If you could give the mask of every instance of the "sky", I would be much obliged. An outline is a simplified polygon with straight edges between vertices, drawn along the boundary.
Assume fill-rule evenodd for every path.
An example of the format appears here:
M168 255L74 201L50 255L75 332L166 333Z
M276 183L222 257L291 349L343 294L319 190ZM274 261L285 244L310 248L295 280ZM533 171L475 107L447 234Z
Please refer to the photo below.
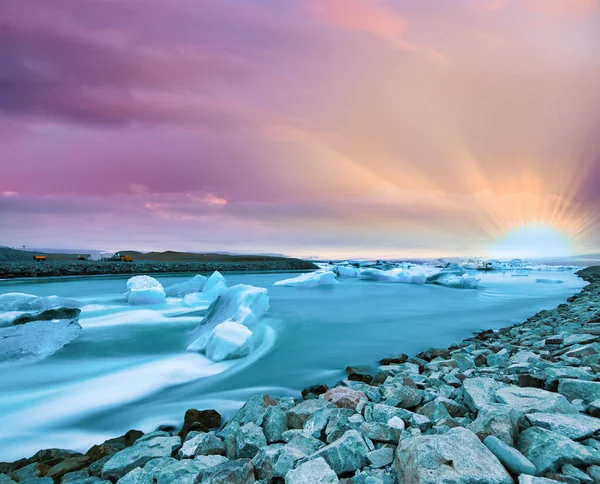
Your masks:
M0 3L0 245L65 248L216 251L255 253L274 252L298 256L349 257L488 255L560 255L600 251L600 2L596 0L461 0L430 2L414 0L6 0Z

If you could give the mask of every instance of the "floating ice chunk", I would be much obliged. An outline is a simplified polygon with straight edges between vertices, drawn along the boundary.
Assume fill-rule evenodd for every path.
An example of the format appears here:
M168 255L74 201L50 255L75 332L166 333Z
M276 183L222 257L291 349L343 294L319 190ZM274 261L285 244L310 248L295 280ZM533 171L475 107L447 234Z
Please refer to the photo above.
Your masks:
M217 325L226 321L235 322L247 326L254 324L269 310L269 298L266 289L247 285L240 284L225 290L209 307L206 315L199 325L191 334L191 343L187 349L191 351L196 351L205 347L208 336L205 335L213 330ZM198 338L203 338L199 342Z
M46 357L54 353L83 332L76 318L71 320L66 319L47 321L37 321L4 328L0 328L0 362L42 358Z
M205 294L207 298L211 298L211 300L215 300L218 296L224 293L227 289L227 285L225 279L220 272L214 271L212 275L208 279L205 284L203 288L203 294Z
M536 283L549 284L560 284L564 283L564 281L556 279L537 278L535 281Z
M334 266L333 271L340 277L357 277L357 269L354 267L346 265L338 265Z
M314 272L302 274L296 277L275 282L274 285L278 286L299 287L312 287L326 285L334 285L339 283L336 279L336 273L329 271L323 271L319 270Z
M192 307L205 306L210 305L211 301L205 294L201 293L192 293L190 294L186 294L183 298L183 304L188 307Z
M470 276L466 273L461 275L451 272L441 272L441 273L430 276L426 282L453 288L474 289L479 286L480 279Z
M198 344L192 343L193 349L204 351L207 357L211 360L216 362L224 360L239 358L247 356L252 350L254 345L251 331L245 325L229 320L219 324L205 337L199 338Z
M11 311L20 312L37 312L60 307L77 308L81 306L79 302L72 299L56 296L39 297L31 294L21 293L7 293L0 295L0 312L7 312Z
M171 297L183 297L188 294L195 293L202 291L205 285L207 280L205 276L200 275L196 275L192 279L180 283L174 284L165 288L165 292L166 296Z
M397 272L392 270L386 271L378 269L370 268L368 269L363 269L358 272L358 278L366 280L378 281L383 282L398 282L397 276Z
M157 280L149 276L142 275L130 278L127 282L128 291L124 294L130 304L138 305L151 304L161 304L166 302L166 296L163 287Z

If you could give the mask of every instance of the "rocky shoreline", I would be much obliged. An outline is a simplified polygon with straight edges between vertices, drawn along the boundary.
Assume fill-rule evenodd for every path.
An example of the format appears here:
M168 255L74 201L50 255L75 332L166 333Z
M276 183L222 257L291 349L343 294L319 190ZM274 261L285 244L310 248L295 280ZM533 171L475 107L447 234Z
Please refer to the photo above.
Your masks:
M215 271L226 272L235 272L283 271L312 270L318 268L312 262L291 258L266 260L253 260L236 262L156 261L115 262L105 261L63 261L57 260L41 262L29 261L0 261L0 279L30 277L77 276L104 275L135 275L159 273L210 273Z
M0 463L0 484L65 484L204 483L209 484L276 483L304 484L455 483L599 483L600 475L600 266L579 271L579 275L590 283L582 291L554 309L542 311L521 324L499 330L487 330L446 349L432 349L411 357L402 354L382 360L375 376L361 368L347 367L347 378L331 388L320 384L302 391L302 400L258 395L252 398L225 424L216 410L187 410L182 430L166 427L147 434L134 430L93 447L86 454L60 449L43 449L30 458L11 463Z

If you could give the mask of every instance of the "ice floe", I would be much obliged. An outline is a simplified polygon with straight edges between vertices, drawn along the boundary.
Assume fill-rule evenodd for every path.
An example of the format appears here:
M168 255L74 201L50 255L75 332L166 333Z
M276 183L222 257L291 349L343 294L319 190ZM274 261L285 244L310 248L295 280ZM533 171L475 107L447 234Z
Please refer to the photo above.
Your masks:
M125 293L125 297L130 304L138 305L153 304L161 304L166 302L166 295L162 285L160 282L149 276L143 275L141 276L134 276L127 281L127 287L128 291Z
M201 275L196 275L191 279L180 283L174 284L165 288L165 293L167 297L183 297L188 294L201 292L206 284L207 278Z
M334 285L339 283L336 278L336 274L331 271L319 270L314 272L302 274L296 277L275 282L274 285L278 286L297 287L311 287L329 285Z
M219 324L211 331L197 340L194 345L194 349L205 353L206 357L215 362L244 357L250 354L254 346L253 341L253 334L251 330L242 324L229 320Z

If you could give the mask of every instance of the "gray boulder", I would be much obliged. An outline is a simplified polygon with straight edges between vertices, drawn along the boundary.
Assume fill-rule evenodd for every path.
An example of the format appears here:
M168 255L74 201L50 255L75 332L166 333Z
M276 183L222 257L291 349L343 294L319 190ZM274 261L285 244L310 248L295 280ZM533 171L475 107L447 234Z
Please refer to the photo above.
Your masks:
M349 430L344 435L334 442L322 448L310 456L310 460L316 459L322 457L337 474L340 474L357 470L366 465L366 456L369 450L363 438L359 432L355 430Z
M178 453L179 459L191 458L197 455L221 455L225 454L225 443L213 432L199 432L184 443Z
M254 457L259 450L267 445L267 442L264 434L261 428L257 425L253 423L249 423L241 427L236 437L236 454L237 458L246 458L250 459Z
M285 479L286 484L337 484L339 481L336 474L323 458L316 458L300 465L295 469L291 470L286 474Z
M486 447L493 453L509 472L515 475L525 474L534 475L536 474L536 468L534 464L516 449L490 434L483 442Z
M263 424L264 433L267 441L270 444L276 442L282 442L283 438L282 437L283 433L287 430L287 416L278 406L269 406L266 412Z
M471 410L476 411L484 405L492 405L496 403L495 392L499 389L506 385L489 378L475 377L477 378L469 378L464 381L462 387L464 402Z
M566 397L570 401L578 399L582 400L587 403L600 399L600 382L585 381L570 379L559 379L558 392Z
M577 414L578 410L575 406L569 403L565 397L559 394L536 388L525 387L523 388L510 386L498 389L495 393L496 400L511 407L520 412L524 413L541 412L554 413Z
M393 462L394 456L394 448L390 447L383 447L367 453L367 458L369 465L373 468L381 468L387 466Z
M480 408L476 420L471 424L467 428L476 434L482 441L488 436L494 436L509 445L514 446L516 437L519 431L518 422L521 413L506 405L485 405Z
M518 449L535 465L539 476L551 471L556 471L565 464L570 464L586 466L600 462L596 453L593 453L585 446L575 442L568 438L558 433L549 431L538 427L530 427L521 433L519 437Z
M151 476L144 469L137 467L129 472L124 476L117 481L117 484L153 484L153 480Z
M335 408L334 405L322 399L312 399L304 401L287 411L287 424L290 429L302 429L305 423L312 414L321 409L326 408Z
M181 439L177 436L168 436L158 435L152 436L150 434L141 438L132 446L124 449L113 455L104 465L102 469L102 478L110 480L118 480L130 471L137 467L142 467L148 462L153 459L163 457L169 457L181 447Z
M539 413L534 413L526 416L527 421L532 425L556 432L565 436L573 440L580 440L591 436L595 433L600 430L600 419L580 414L571 414Z
M307 455L295 447L288 445L277 444L262 448L255 456L252 461L255 471L256 476L260 479L284 478L289 470L293 469L296 462Z
M196 479L196 483L209 484L251 484L255 482L255 478L252 464L250 460L244 459L239 459L226 462L202 471Z
M157 484L170 484L176 482L180 484L188 483L193 484L198 475L204 470L217 466L227 461L226 457L218 455L212 455L208 456L199 456L194 459L183 459L165 467L158 476Z
M442 435L434 435L410 437L400 441L396 455L395 464L399 482L429 484L443 483L448 484L474 483L483 484L512 484L512 479L500 462L481 442L473 432L463 428L455 428Z

